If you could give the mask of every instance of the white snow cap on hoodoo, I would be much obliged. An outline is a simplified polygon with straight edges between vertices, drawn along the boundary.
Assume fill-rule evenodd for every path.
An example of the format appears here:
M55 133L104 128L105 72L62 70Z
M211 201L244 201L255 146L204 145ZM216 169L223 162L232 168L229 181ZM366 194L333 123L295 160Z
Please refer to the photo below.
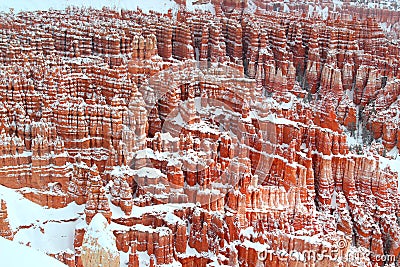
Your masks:
M93 218L89 225L86 234L85 232L85 236L89 237L89 236L97 240L98 245L102 247L104 249L109 251L110 252L114 252L118 253L118 251L116 247L116 241L115 236L111 233L113 232L109 229L109 225L106 218L101 213L97 213Z
M81 256L83 267L120 267L120 256L118 251L116 247L116 240L108 223L105 217L101 213L97 213L93 218L88 226L85 234L82 246L82 252Z

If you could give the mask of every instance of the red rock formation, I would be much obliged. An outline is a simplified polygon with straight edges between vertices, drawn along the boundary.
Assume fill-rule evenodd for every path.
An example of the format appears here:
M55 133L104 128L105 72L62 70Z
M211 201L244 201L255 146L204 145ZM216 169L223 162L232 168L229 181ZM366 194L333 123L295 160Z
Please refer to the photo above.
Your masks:
M1 208L0 213L0 234L1 236L10 240L12 240L14 235L12 230L11 229L9 222L7 210L7 206L6 202L2 199L0 201Z
M311 33L308 47L309 49L307 65L305 73L306 82L308 85L308 89L313 93L317 92L318 82L320 78L320 71L321 67L319 51L318 37L318 33L316 30L312 29Z
M70 184L68 188L68 192L72 200L76 202L79 205L85 203L86 203L88 195L88 191L90 183L89 178L88 180L89 168L85 163L80 160L82 160L80 154L78 154L75 159L76 161L74 165L74 169L72 174L72 178Z
M105 190L101 183L101 180L96 165L90 169L89 179L88 198L85 205L86 224L90 224L91 220L97 213L101 213L105 217L108 222L110 222L112 213L109 206L108 200L105 194Z

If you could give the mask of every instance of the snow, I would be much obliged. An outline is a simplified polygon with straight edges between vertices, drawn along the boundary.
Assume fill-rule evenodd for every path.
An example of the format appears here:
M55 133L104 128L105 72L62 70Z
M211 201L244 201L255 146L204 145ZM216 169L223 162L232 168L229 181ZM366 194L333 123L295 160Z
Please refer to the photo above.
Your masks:
M245 11L247 13L251 13L249 14L255 13L257 9L257 5L255 4L253 0L248 0L248 6Z
M325 20L327 19L329 15L329 11L328 7L324 7L326 8L322 9L320 14L323 19Z
M169 213L173 213L175 210L190 207L194 207L196 206L192 203L185 203L181 204L169 204L157 205L140 207L138 206L133 206L132 210L131 217L138 218L142 218L143 214L147 214L151 213L154 214L156 213L160 215L162 213L168 214ZM172 220L171 216L168 218Z
M388 166L390 167L392 171L396 171L398 174L398 190L400 193L400 158L395 159L391 159L380 156L379 159L380 164L379 164L381 169L383 169Z
M287 4L284 4L284 7L283 12L288 13L290 12L290 9Z
M139 266L143 267L146 266L150 266L150 257L147 252L148 251L141 252L143 251L139 251L138 253L137 251L139 262Z
M167 13L171 9L174 13L179 9L179 5L173 0L100 0L58 0L60 1L52 0L32 0L28 1L3 1L0 5L0 11L4 11L8 12L12 7L15 12L24 11L46 10L50 8L55 9L64 9L69 6L88 7L96 8L100 9L104 6L117 9L117 10L122 9L136 10L138 7L145 12L149 12L151 10L156 10L161 13ZM202 4L194 4L195 1L191 0L187 0L187 10L193 12L197 10L208 11L215 15L215 10L212 3Z
M310 5L309 4L308 14L308 18L312 18L313 17L314 7Z
M350 135L350 133L346 132L345 131L347 143L349 147L356 146L354 145L362 144L362 140L358 141L358 139L357 139L353 136Z
M118 177L123 177L125 175L132 175L134 174L132 169L130 167L126 166L114 166L112 171L110 172L111 176Z
M254 228L252 227L248 227L245 229L241 230L240 235L249 239L255 234L254 232Z
M10 241L0 236L0 258L1 266L14 267L21 267L25 266L34 267L40 267L44 266L49 267L66 267L66 265L47 255L32 248L19 244L14 241Z
M64 9L69 6L80 6L97 8L101 8L104 6L112 8L121 9L127 9L136 10L137 6L145 12L147 12L150 10L156 10L162 13L167 13L169 9L178 10L179 6L172 0L31 0L29 1L2 1L0 4L0 11L9 11L10 8L14 8L15 12L23 11L46 10L50 8L57 9ZM207 6L208 7L198 7L201 9L208 9L211 7Z
M72 229L75 229L76 222L65 222L61 223L57 222L49 222L39 226L34 226L26 229L22 229L14 236L14 240L27 244L29 243L32 247L37 248L45 252L56 252L65 251L69 249L73 250L74 235ZM45 231L42 234L41 230Z
M120 251L120 267L127 267L129 262L129 252L126 252L126 253L122 251Z
M137 151L136 155L136 159L154 159L156 157L153 150L149 148L147 148Z
M184 224L181 218L172 213L167 213L165 217L164 216L164 220L168 222L169 224L174 225L178 223L180 224Z
M139 262L139 267L146 267L150 266L150 257L153 257L155 260L155 256L154 255L150 256L147 251L141 252L143 251L137 251ZM172 263L168 264L157 265L157 266L164 267L182 267L182 265L181 263L174 260Z
M391 25L387 25L387 24L386 22L377 23L379 24L379 25L382 30L382 31L386 32L390 32L391 30Z
M259 119L262 120L266 120L272 122L276 124L289 125L297 126L297 122L292 121L285 118L277 118L275 114L271 114L265 119Z
M332 209L336 209L337 207L337 194L336 190L335 190L332 195L331 204Z
M323 20L326 20L327 19L329 15L329 11L328 7L325 7L323 10L320 6L316 6L315 11Z
M90 237L95 239L98 245L102 248L114 254L115 254L119 253L116 247L116 240L106 219L101 213L97 213L92 219L92 220L89 225L85 234L85 238ZM84 246L86 245L88 244L84 244Z
M174 142L175 142L179 141L179 137L172 137L171 133L167 132L165 133L159 133L160 136L163 141Z
M246 238L246 239L243 243L242 241L242 245L248 248L252 248L255 250L260 252L265 251L270 248L267 244L262 244L258 242L253 242L248 239L252 239L255 234L254 229L253 227L248 227L240 232L240 236L242 236Z
M197 10L206 11L210 12L213 14L215 14L215 10L213 5L211 2L206 4L192 4L196 2L196 0L187 0L186 3L186 9L189 11L193 12Z
M314 7L315 6L309 5L307 17L311 18L317 15L323 19L324 20L326 20L327 19L329 15L329 11L328 7L326 7L322 9L322 7L318 5Z
M336 7L342 8L343 4L343 2L339 0L333 0L333 3L336 10Z
M144 177L153 179L161 177L166 177L159 169L146 167L143 167L138 170L134 170L133 172L139 177Z
M12 189L0 185L0 198L6 200L9 222L12 230L15 232L14 241L26 244L30 244L33 248L38 249L44 252L55 253L67 250L73 250L74 231L76 226L81 220L79 213L83 213L84 205L79 206L74 203L70 204L64 208L58 209L49 209L32 202L25 198L19 193Z
M187 125L187 128L190 130L195 131L197 130L204 133L211 133L215 135L219 135L220 133L216 126L212 125L209 124L202 120L200 122L192 124Z
M210 251L204 252L199 253L196 249L191 247L187 244L186 246L186 250L184 254L180 254L180 257L183 258L194 257L203 258L207 258L211 260L211 262L206 265L208 266L219 266L221 267L226 265L220 265L220 264L216 255ZM180 265L175 265L178 266L182 266ZM221 256L221 255L222 254L218 255Z

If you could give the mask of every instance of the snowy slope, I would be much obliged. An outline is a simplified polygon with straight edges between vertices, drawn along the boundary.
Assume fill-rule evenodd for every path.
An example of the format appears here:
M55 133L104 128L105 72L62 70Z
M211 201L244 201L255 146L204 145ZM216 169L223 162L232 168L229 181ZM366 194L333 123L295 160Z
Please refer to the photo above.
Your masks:
M64 264L32 248L7 240L0 236L0 260L1 266L14 267L23 267L27 266L32 267L44 267L42 266L51 267L67 267Z

